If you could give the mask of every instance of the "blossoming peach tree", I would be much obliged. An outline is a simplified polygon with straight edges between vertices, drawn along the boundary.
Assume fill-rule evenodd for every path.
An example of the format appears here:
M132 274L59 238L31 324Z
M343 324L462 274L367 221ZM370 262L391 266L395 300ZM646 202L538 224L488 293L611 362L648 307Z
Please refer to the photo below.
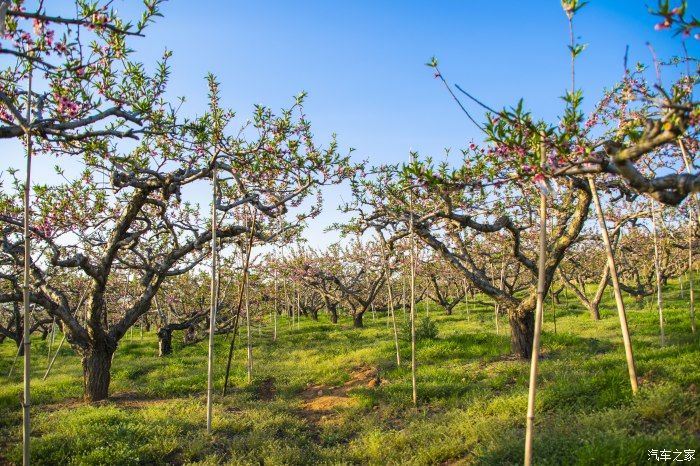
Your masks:
M216 190L217 234L221 248L251 229L243 217L257 211L258 219L255 234L260 242L272 242L284 232L301 228L306 220L318 214L322 201L320 187L342 180L352 172L346 156L339 156L334 140L324 150L315 143L303 110L303 95L279 115L259 105L252 119L232 132L234 113L218 106L218 82L209 77L211 109L198 119L174 119L171 125L144 134L138 144L128 152L114 153L114 147L101 137L71 142L73 149L84 154L84 170L74 178L64 173L62 182L37 187L32 209L37 213L30 230L37 243L32 255L30 301L62 321L69 342L82 355L86 400L96 401L108 396L112 355L129 328L150 309L154 297L166 278L186 273L204 262L211 251L211 216L203 214L191 197L199 184L208 183L215 168L219 174ZM22 267L19 181L15 180L13 189L0 194L0 219L3 223L2 279L13 292L3 296L7 302L22 299L18 285L6 279ZM127 271L136 277L129 302L113 307L106 298L114 277ZM62 277L76 273L89 282L83 317L77 315Z
M0 139L19 138L30 132L38 142L65 143L98 135L133 136L148 117L152 102L161 96L165 83L167 51L156 77L148 77L143 64L133 60L127 41L132 36L142 36L147 26L159 15L163 0L145 0L142 15L134 24L121 18L109 1L92 2L76 0L61 7L54 2L46 7L44 1L4 0L0 5L0 53L4 66L0 73ZM38 149L48 151L55 148L49 146Z
M382 249L376 241L360 243L358 239L345 247L338 244L332 245L325 254L309 252L298 265L298 275L305 285L316 290L322 296L334 322L337 322L337 303L343 303L353 318L353 326L357 328L364 327L363 318L365 314L376 302L382 292L386 279L386 268L383 262Z
M579 236L587 220L592 194L584 175L599 175L598 183L607 192L635 192L645 194L663 203L678 204L692 192L700 190L697 174L682 173L682 149L697 150L697 126L700 108L692 99L692 91L697 82L697 74L689 70L680 74L672 85L664 87L661 82L649 83L650 70L642 65L624 75L586 117L582 111L583 91L576 86L572 67L572 87L563 96L565 106L562 118L556 125L535 119L521 101L516 105L499 111L484 104L460 87L447 84L436 59L427 64L472 121L485 135L485 145L472 143L455 158L438 163L432 158L413 158L410 164L377 166L370 177L357 177L353 183L355 201L344 209L356 213L349 227L362 230L380 228L405 237L412 218L416 236L444 257L478 289L495 300L508 312L511 328L511 347L514 354L527 359L531 355L538 276L536 232L539 228L535 213L539 192L544 191L549 198L549 221L551 230L546 248L544 293L549 290L560 262ZM476 257L476 244L500 244L501 253L530 276L528 292L511 293L497 285L496 274L489 274ZM457 95L462 95L487 112L485 122L478 122ZM642 168L659 159L676 171L655 176ZM570 21L582 6L582 2L565 1L561 3ZM573 62L585 47L573 41L569 47ZM684 20L683 11L675 11L674 22ZM672 63L685 62L694 66L691 59L678 59ZM545 163L541 163L542 150L545 154ZM409 193L414 195L411 209ZM656 69L664 65L656 62Z

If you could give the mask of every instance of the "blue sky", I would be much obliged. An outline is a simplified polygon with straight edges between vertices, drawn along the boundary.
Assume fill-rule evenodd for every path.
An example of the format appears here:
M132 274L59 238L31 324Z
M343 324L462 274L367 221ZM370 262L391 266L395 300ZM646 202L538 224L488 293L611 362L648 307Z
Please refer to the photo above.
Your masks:
M376 163L406 161L410 147L424 155L442 156L445 146L457 149L480 137L424 64L433 55L439 58L443 74L494 107L512 104L522 97L534 114L554 121L563 109L559 97L569 84L568 25L558 1L376 1L198 1L173 0L163 7L164 16L148 29L147 36L132 43L143 61L152 63L166 47L173 51L171 91L173 96L186 95L191 112L203 110L206 97L205 74L213 71L222 83L223 104L234 108L245 121L254 103L263 103L276 109L291 103L293 96L303 89L310 94L305 108L319 141L327 141L330 133L337 133L341 148L356 147L356 157ZM625 46L630 45L630 61L652 62L645 43L650 40L661 58L681 53L680 40L667 33L653 30L654 21L642 0L591 0L576 19L576 32L588 46L577 67L579 85L586 91L586 103L592 106L603 90L621 76ZM336 219L338 200L348 189L328 190L326 212L310 227L308 235L316 245L329 244L336 236L323 233L323 228ZM140 1L115 1L117 8L129 13ZM690 54L697 57L699 41L688 39ZM690 0L691 12L698 13L698 2Z
M433 54L439 58L445 77L462 85L494 106L509 104L522 97L535 113L554 120L561 110L560 96L569 83L567 22L558 1L509 1L491 2L453 1L357 1L353 2L303 1L242 2L234 1L171 2L164 7L165 17L152 27L146 40L152 58L166 46L174 51L172 92L187 95L195 104L205 96L203 76L209 70L221 78L224 102L246 115L254 102L278 107L289 103L300 90L308 91L307 111L320 138L337 131L341 143L358 148L358 156L390 162L404 159L409 146L425 153L439 153L444 146L460 146L477 135L424 64ZM652 42L662 58L681 52L680 41L667 32L653 31L654 19L647 12L644 1L592 0L577 18L577 33L589 46L578 66L579 84L588 91L587 103L593 103L604 87L620 77L625 46L629 44L631 61L651 61L645 42ZM691 53L698 48L692 39Z

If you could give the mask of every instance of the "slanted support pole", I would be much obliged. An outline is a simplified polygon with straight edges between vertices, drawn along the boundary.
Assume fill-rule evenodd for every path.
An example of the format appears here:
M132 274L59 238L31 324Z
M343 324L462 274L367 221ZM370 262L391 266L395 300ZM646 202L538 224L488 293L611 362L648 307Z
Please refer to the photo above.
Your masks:
M612 247L607 228L604 215L601 204L594 181L590 176L588 181L595 207L605 248L608 265L613 286L613 291L619 318L623 340L630 382L633 393L637 393L638 387L634 357L628 326L624 302L621 292L617 270Z

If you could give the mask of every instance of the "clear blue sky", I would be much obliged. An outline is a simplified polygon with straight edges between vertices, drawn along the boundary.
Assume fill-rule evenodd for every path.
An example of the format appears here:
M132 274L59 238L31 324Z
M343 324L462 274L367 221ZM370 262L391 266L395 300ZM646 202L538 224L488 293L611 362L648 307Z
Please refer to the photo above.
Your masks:
M568 26L559 1L408 1L264 1L213 0L196 2L174 0L163 7L164 16L148 29L147 38L132 42L143 61L151 62L166 48L173 50L171 94L188 96L191 111L201 111L206 97L205 74L211 70L221 80L224 105L235 108L244 120L255 103L263 103L276 109L289 104L293 95L304 89L310 94L305 108L320 141L326 141L330 133L337 132L342 148L355 147L357 158L375 163L405 161L410 147L425 155L441 156L445 147L459 148L480 137L424 64L433 55L438 57L444 75L495 107L515 103L521 96L535 114L554 121L563 109L559 97L569 83ZM645 44L649 40L662 58L681 53L680 39L653 29L655 18L649 15L643 0L591 0L577 18L576 32L589 46L578 64L578 81L590 106L621 74L625 46L630 45L630 61L652 62ZM339 195L347 195L346 188L327 191L327 210L308 231L315 244L326 244L334 238L321 232L335 218ZM114 4L126 13L138 3L123 0ZM699 41L688 39L690 54L697 57ZM698 1L690 0L691 12L698 14Z

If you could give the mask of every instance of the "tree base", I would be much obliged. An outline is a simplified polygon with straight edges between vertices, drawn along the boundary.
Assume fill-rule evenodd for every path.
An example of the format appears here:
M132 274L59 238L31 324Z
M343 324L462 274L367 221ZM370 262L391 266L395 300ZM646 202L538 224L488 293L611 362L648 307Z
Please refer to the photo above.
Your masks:
M90 402L96 402L108 398L111 373L112 356L114 352L103 349L90 348L83 356L82 361L84 380L84 400Z

